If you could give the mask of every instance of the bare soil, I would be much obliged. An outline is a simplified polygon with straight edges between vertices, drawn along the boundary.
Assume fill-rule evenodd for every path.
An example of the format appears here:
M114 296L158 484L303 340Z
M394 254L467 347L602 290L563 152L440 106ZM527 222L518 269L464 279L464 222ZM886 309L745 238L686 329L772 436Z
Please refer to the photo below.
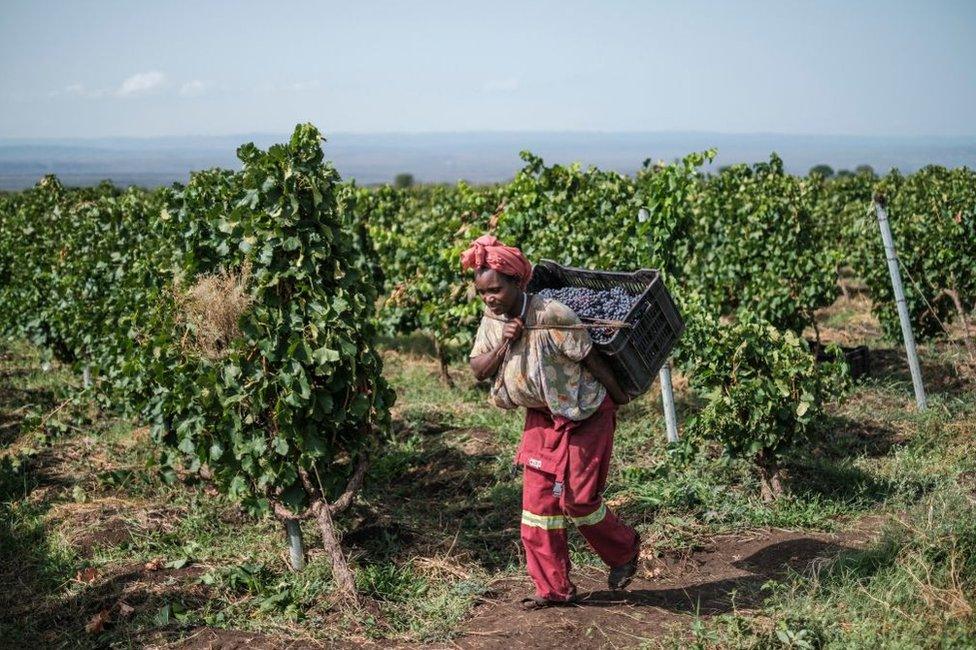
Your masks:
M302 650L308 648L319 648L326 647L318 644L313 645L303 642L291 642L259 633L206 627L202 627L195 630L179 642L173 643L161 641L146 645L149 649L176 648L183 650Z
M55 506L48 518L65 537L79 557L90 558L97 549L120 546L131 540L133 531L165 531L172 527L171 519L179 514L169 509L142 503L110 497L82 503L67 502Z
M533 593L528 578L509 579L492 584L493 592L475 611L455 645L471 649L632 647L653 641L679 627L686 631L695 615L706 616L759 609L765 597L762 588L766 582L783 578L791 571L815 571L817 563L869 542L880 523L873 519L860 521L850 530L836 534L797 533L779 530L753 531L746 535L716 537L706 549L685 553L669 553L660 558L644 558L642 570L626 591L609 591L604 573L586 568L576 578L580 603L569 606L524 612L519 605L520 599Z

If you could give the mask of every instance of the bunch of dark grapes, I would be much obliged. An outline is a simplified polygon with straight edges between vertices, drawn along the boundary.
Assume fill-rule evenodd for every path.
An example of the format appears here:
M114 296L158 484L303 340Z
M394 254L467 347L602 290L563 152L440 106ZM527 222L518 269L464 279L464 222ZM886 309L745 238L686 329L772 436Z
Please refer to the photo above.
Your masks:
M578 287L563 287L539 290L538 296L559 301L574 311L582 321L601 319L601 320L624 321L637 298L621 287L615 287L609 290L600 290ZM617 330L608 328L592 328L588 331L595 342L606 343L612 338Z

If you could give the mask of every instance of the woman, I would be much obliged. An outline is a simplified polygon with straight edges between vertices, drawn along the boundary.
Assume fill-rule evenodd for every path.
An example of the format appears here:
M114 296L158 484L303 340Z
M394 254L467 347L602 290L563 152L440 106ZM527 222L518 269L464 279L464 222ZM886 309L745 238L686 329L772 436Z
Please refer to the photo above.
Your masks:
M486 306L470 356L470 366L477 380L494 378L489 401L504 409L526 407L526 422L515 462L524 467L521 533L529 573L535 585L535 595L521 601L530 610L575 601L576 589L569 577L570 567L566 528L570 519L609 568L608 584L613 589L624 589L636 571L641 543L635 531L618 520L602 501L611 454L617 406L629 401L585 329L571 327L581 324L577 316L564 304L525 293L532 267L519 249L502 245L496 238L487 235L478 239L462 255L462 268L475 270L475 286Z

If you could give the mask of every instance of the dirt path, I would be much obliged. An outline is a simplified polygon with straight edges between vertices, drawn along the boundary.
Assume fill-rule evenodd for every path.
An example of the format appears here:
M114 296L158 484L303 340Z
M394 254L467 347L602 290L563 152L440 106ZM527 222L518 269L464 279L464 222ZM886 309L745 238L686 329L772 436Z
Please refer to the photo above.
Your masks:
M876 520L862 520L851 530L836 534L799 533L779 530L755 531L747 536L716 537L708 549L685 555L674 554L644 562L644 569L624 593L607 590L604 572L587 568L574 572L582 603L575 606L524 612L517 605L519 599L532 591L528 578L501 581L493 585L493 597L477 608L464 628L464 636L455 641L454 647L485 649L631 647L657 640L679 628L688 629L696 613L706 616L758 608L763 600L761 586L769 580L783 578L791 570L802 571L846 549L856 548L867 542L879 525Z

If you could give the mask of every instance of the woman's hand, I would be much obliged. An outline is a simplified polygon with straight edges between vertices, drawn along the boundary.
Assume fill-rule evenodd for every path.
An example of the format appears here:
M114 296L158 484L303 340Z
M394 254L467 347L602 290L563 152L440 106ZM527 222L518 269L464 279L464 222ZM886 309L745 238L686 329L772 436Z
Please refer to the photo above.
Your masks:
M494 350L472 358L468 361L475 378L479 381L483 381L495 375L504 360L507 353L512 344L519 339L522 334L524 327L521 319L515 318L505 324L502 335L502 339Z
M611 398L617 406L621 406L630 402L632 398L630 395L624 392L621 392L616 395L611 394Z
M503 329L503 334L502 332L503 339L514 343L514 342L518 340L522 334L524 329L524 324L520 318L514 318L506 323Z

